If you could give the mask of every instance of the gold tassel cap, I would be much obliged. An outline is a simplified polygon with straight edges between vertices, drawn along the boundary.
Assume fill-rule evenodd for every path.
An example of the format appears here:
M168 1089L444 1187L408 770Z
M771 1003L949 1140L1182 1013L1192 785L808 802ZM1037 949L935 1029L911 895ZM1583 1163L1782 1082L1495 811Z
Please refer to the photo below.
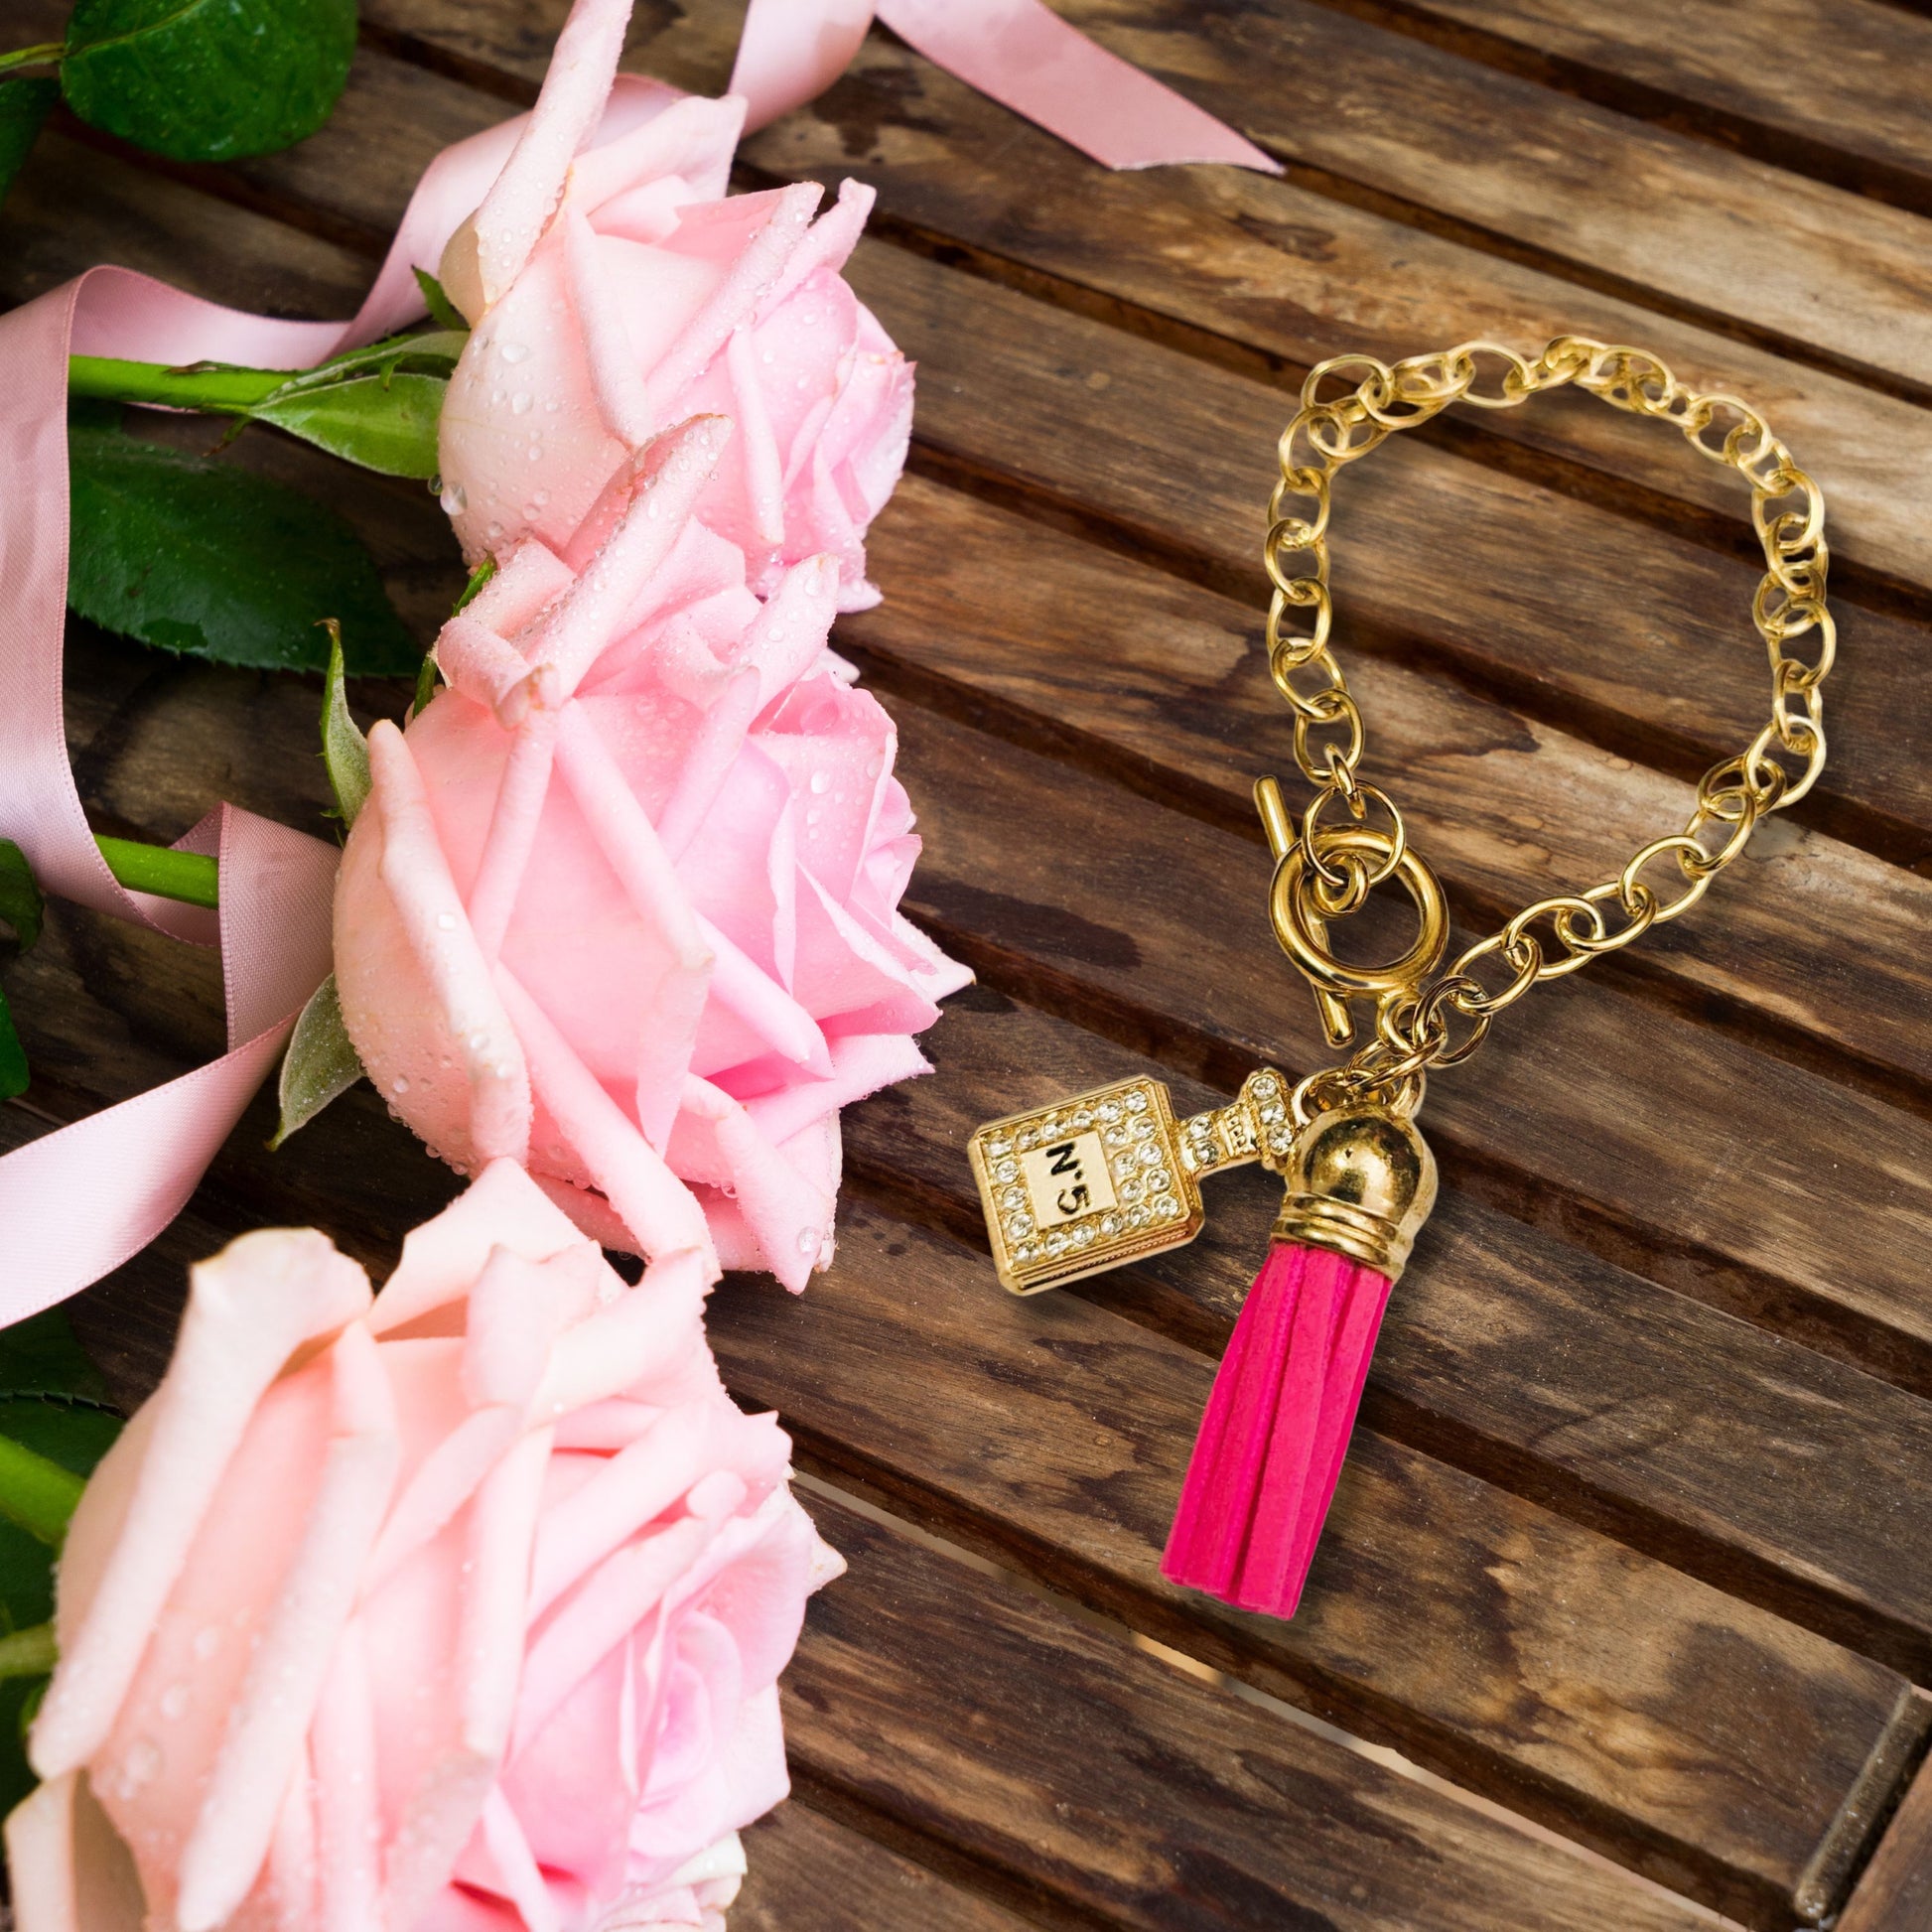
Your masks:
M1298 1134L1286 1166L1287 1197L1273 1229L1273 1240L1322 1247L1346 1256L1396 1282L1405 1267L1416 1236L1435 1204L1439 1184L1434 1157L1411 1121L1375 1107L1351 1107L1318 1114Z

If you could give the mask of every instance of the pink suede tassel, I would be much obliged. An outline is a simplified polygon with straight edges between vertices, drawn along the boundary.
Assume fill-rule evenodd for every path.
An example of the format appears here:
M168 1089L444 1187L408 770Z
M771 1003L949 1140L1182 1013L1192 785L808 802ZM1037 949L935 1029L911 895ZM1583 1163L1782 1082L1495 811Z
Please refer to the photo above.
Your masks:
M1273 1247L1244 1306L1210 1394L1162 1565L1165 1577L1242 1608L1286 1618L1295 1613L1338 1476L1391 1287L1387 1277L1330 1250L1278 1241Z

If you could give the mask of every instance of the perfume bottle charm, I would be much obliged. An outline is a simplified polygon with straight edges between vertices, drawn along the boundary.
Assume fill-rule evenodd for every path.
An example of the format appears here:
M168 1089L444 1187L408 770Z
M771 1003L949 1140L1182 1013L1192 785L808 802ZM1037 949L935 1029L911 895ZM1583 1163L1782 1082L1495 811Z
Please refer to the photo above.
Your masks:
M1280 1171L1290 1155L1294 1137L1290 1081L1275 1069L1265 1067L1249 1077L1232 1103L1177 1122L1166 1084L1143 1076L984 1125L969 1142L969 1160L982 1198L998 1277L1012 1294L1030 1295L1184 1245L1196 1236L1205 1222L1199 1180L1226 1168L1261 1161Z

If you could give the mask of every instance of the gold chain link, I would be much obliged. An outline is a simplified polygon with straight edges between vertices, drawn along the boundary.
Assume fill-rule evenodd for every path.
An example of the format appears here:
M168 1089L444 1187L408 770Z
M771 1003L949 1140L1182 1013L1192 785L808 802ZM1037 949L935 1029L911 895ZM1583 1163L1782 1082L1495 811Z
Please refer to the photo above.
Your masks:
M1611 881L1533 902L1440 973L1380 1001L1376 1035L1345 1064L1309 1077L1296 1109L1378 1093L1413 1107L1428 1069L1463 1061L1486 1035L1493 1018L1539 983L1575 971L1688 909L1740 853L1760 818L1805 796L1827 756L1819 688L1832 667L1837 632L1826 603L1827 551L1822 493L1757 412L1732 396L1692 391L1655 355L1575 336L1558 336L1532 360L1503 345L1477 342L1389 363L1360 353L1333 358L1313 368L1302 388L1302 406L1279 443L1281 476L1272 496L1264 558L1273 589L1266 633L1271 677L1293 710L1296 760L1315 790L1284 866L1308 903L1290 907L1303 935L1358 909L1374 888L1397 873L1409 848L1401 813L1385 792L1357 776L1366 742L1362 718L1330 647L1331 606L1327 536L1333 474L1395 433L1428 421L1454 402L1498 410L1569 383L1621 410L1674 423L1701 454L1746 480L1766 568L1752 603L1752 619L1770 656L1771 718L1745 751L1704 773L1685 829L1642 846ZM1340 373L1359 377L1353 390L1324 400L1323 383ZM1388 819L1388 830L1363 836L1370 804ZM1675 864L1668 886L1645 880L1646 869ZM1815 631L1811 656L1792 655L1785 646ZM1323 809L1334 805L1358 829L1350 829ZM1276 921L1287 942L1278 891Z

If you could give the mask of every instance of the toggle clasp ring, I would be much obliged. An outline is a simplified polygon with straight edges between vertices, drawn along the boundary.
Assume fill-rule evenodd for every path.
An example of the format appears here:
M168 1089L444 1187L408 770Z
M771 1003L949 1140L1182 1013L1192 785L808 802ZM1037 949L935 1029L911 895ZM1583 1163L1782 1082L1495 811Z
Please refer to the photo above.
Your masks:
M1300 971L1311 981L1319 1000L1324 994L1333 1001L1367 997L1380 1001L1414 993L1436 969L1446 952L1449 931L1447 899L1438 878L1413 847L1376 828L1343 826L1321 833L1322 852L1366 862L1371 876L1393 875L1410 894L1420 919L1420 933L1408 952L1387 964L1360 966L1339 960L1327 946L1325 914L1315 894L1317 878L1300 841L1289 846L1278 862L1271 891L1270 912L1279 942Z

